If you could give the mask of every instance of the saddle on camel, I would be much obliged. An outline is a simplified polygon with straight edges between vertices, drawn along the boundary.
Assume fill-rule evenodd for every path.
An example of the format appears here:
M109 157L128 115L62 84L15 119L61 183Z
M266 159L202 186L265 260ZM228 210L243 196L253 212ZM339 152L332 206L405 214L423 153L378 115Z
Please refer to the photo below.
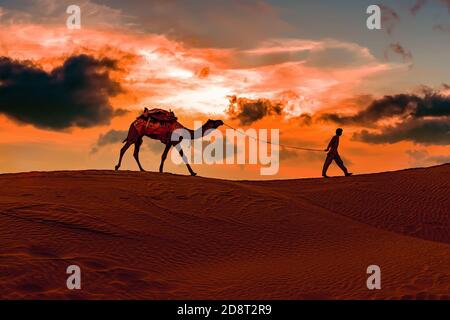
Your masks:
M145 171L140 163L139 156L139 151L143 141L144 136L160 141L166 146L162 155L159 171L162 173L165 160L169 151L173 145L177 150L185 163L190 174L194 176L196 175L189 164L179 144L182 138L177 141L172 141L172 133L178 129L185 129L189 134L191 139L202 137L211 131L208 130L217 128L223 124L222 120L209 120L203 124L203 126L196 130L201 130L201 132L195 132L194 130L188 129L178 122L177 118L173 112L156 108L150 110L145 107L143 114L138 117L130 126L127 137L123 142L125 144L121 149L118 163L115 167L115 171L120 168L123 156L130 146L135 144L134 157L141 171Z
M143 114L136 119L133 124L137 131L138 135L145 134L145 130L151 130L154 135L158 135L161 139L160 139L165 145L169 142L171 138L171 133L175 130L179 128L183 128L182 125L178 126L177 118L172 111L168 111L161 109L155 108L150 110L145 108ZM125 142L126 140L122 141Z

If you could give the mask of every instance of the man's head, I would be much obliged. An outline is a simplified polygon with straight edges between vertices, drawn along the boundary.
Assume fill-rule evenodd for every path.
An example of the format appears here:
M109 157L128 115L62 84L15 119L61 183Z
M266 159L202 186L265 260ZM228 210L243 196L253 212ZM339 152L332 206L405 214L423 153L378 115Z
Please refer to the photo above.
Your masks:
M338 128L337 130L336 128L336 134L337 136L341 136L343 132L343 129L342 128Z

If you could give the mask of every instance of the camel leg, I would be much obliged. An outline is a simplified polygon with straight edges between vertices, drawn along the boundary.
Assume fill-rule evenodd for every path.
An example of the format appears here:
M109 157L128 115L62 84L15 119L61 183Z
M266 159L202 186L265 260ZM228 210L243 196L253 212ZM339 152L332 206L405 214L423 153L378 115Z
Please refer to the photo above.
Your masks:
M127 140L125 144L121 149L120 151L120 155L118 163L115 167L116 172L119 168L120 168L122 160L123 157L125 153L128 149L133 143Z
M187 158L186 158L182 149L178 143L175 147L178 151L183 160L187 167L189 171L192 176L196 176L197 175L192 169L188 162Z
M139 154L140 148L143 142L143 140L144 139L140 138L136 141L135 146L134 153L133 155L139 167L140 171L145 171L141 165L140 162L139 158Z
M164 163L167 157L167 155L171 147L171 144L166 144L166 146L162 155L159 170L160 173L164 173L163 172Z

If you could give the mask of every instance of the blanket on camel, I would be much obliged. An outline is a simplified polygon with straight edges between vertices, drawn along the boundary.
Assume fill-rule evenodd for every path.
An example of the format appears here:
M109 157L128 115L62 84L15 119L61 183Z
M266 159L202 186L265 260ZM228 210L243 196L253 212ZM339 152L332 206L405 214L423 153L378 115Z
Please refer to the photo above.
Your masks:
M184 128L177 120L177 118L172 111L168 111L161 109L155 109L149 110L149 118L146 120L140 117L134 122L134 126L140 135L150 135L161 140L161 142L165 144L169 143L171 139L171 135L173 131L180 128Z

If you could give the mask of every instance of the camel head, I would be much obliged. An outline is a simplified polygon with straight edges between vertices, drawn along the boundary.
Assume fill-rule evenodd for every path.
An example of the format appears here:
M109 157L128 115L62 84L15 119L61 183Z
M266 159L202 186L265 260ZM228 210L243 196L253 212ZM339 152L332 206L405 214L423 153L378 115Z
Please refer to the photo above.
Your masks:
M209 129L216 129L224 124L225 123L221 120L215 120L207 119L209 120L205 123L205 127L207 127Z

